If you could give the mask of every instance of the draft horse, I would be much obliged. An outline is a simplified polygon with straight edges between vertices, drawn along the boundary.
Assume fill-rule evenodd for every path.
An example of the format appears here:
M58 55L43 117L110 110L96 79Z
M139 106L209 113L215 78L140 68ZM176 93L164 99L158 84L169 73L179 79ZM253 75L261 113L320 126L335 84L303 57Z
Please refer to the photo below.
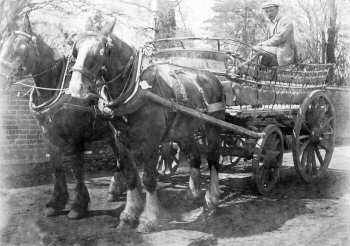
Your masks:
M142 181L146 191L146 200L144 204L139 191L136 187L137 175L135 168L124 160L120 160L120 169L127 180L127 201L124 209L120 216L119 228L129 227L138 224L138 231L145 232L152 230L160 224L166 216L159 202L157 195L157 172L156 167L158 155L158 147L161 143L174 141L180 144L183 152L190 154L190 171L189 190L193 197L199 197L200 171L201 162L198 144L194 137L194 133L200 129L205 132L207 143L207 161L210 169L211 181L205 196L207 208L212 209L218 204L220 192L218 182L219 152L219 128L202 121L171 110L149 100L143 95L141 87L135 87L135 80L140 79L150 92L193 108L204 109L210 104L221 104L221 108L211 114L215 117L224 119L224 98L220 81L212 74L208 72L185 69L169 65L154 65L144 69L141 73L138 69L139 55L133 48L111 33L114 27L114 23L105 28L109 32L87 33L79 37L73 49L73 53L76 57L72 75L69 85L69 92L72 97L87 101L91 93L101 92L100 96L107 99L102 104L112 110L114 115L122 116L127 125L126 129L120 129L121 134L119 139L121 147L130 153L138 163L143 163L143 174ZM103 83L98 83L100 75L104 79Z
M44 138L47 144L53 169L54 187L52 196L45 208L45 214L48 216L54 216L59 214L61 210L65 208L68 198L65 170L62 160L64 154L72 156L72 169L76 180L75 195L68 217L72 219L77 219L86 215L88 211L88 206L90 199L88 191L84 183L84 169L83 152L86 143L103 138L109 142L115 153L116 157L121 157L116 147L108 122L98 118L90 111L91 107L88 103L82 104L77 102L76 105L82 109L87 110L78 110L68 107L63 107L64 103L69 101L73 103L60 89L56 90L58 88L63 88L67 85L63 85L67 60L65 57L56 58L55 51L45 43L40 36L33 32L31 26L28 16L25 15L22 27L20 31L13 32L3 43L0 52L0 65L1 83L9 85L29 75L33 78L35 86L30 95L30 107L42 130ZM114 175L119 179L119 172Z

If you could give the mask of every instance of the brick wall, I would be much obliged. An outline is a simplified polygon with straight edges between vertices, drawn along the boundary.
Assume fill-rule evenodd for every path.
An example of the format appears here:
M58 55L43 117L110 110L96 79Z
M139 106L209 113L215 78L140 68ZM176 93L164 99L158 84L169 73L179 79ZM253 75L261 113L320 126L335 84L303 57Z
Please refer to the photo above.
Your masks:
M0 132L0 138L1 152L0 164L23 164L37 162L35 163L46 162L47 160L46 155L46 149L41 136L41 131L35 119L30 113L28 105L28 96L23 97L23 95L26 91L25 89L17 90L19 89L14 87L9 90L1 90L0 93Z

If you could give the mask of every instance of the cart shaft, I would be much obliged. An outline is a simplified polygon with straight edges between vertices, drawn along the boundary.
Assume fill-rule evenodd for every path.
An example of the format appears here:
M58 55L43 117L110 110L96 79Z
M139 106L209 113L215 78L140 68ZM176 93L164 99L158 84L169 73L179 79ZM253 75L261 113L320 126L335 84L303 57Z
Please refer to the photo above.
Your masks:
M143 90L143 94L149 99L154 102L163 106L171 109L175 111L180 111L180 112L191 116L204 121L212 124L226 129L231 130L240 134L245 134L243 135L249 136L253 138L259 138L263 136L264 135L263 133L259 133L252 131L240 126L235 125L214 117L206 114L194 109L184 106L172 101L163 98L147 90Z

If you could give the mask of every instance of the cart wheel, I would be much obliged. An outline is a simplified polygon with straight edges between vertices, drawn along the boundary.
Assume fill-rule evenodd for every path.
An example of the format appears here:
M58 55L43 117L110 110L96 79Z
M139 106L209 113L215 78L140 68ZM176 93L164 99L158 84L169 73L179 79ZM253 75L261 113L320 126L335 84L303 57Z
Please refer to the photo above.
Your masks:
M281 130L277 126L273 125L267 125L264 130L265 135L257 141L253 157L252 163L254 172L254 176L258 192L263 195L271 191L277 182L278 181L280 168L282 164L283 158L284 147L283 136Z
M298 113L293 132L293 148L292 146L294 165L297 172L305 182L310 183L323 176L327 171L334 150L335 140L335 109L327 95L322 91L318 90L311 93L305 98Z

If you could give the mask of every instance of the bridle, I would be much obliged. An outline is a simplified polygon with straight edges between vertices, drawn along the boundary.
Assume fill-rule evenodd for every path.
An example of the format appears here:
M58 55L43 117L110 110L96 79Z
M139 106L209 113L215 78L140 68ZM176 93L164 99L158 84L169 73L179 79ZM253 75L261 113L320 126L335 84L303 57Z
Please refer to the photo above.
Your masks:
M101 87L105 85L109 84L125 77L129 78L131 73L133 63L134 59L134 56L131 56L127 64L122 71L121 71L111 79L107 81L105 81L103 76L102 73L104 65L101 65L101 69L97 70L100 65L101 64L97 64L91 69L90 70L80 65L76 65L76 63L71 69L71 71L80 73L83 77L87 78L90 84L96 84L97 80L101 77L101 81L99 81L98 86ZM107 40L104 46L104 54L108 54L107 49L108 49L112 46L111 42L111 38L108 36L103 36L103 38ZM97 33L89 33L85 35L88 36L98 36L101 34ZM72 53L73 53L76 48L77 42L79 41L76 41L73 46ZM103 57L107 60L108 59L108 55Z
M80 73L83 77L87 78L90 83L94 84L98 78L98 75L100 71L97 71L99 64L96 64L91 70L87 69L81 65L74 64L74 65L71 69L72 72L76 72ZM74 44L72 50L71 54L74 54L76 48L79 41L78 39ZM106 36L102 37L107 39L105 40L107 40L104 48L105 48L104 52L106 53L106 49L107 49L109 44L108 43L109 37ZM96 33L91 32L93 33L88 33L83 36L92 36L96 37L100 34Z

